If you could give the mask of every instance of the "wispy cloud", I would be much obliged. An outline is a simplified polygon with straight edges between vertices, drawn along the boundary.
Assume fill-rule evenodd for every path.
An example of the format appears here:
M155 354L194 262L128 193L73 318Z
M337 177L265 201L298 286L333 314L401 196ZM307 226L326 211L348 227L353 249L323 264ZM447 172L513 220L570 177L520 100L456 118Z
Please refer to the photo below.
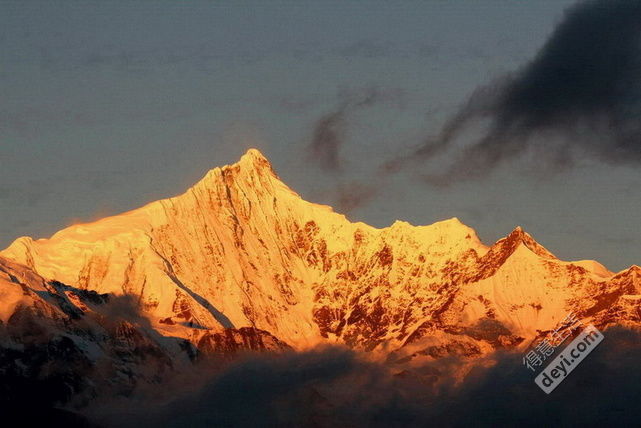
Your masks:
M403 95L402 91L395 89L386 89L376 86L354 89L342 89L339 93L339 103L334 109L320 117L314 124L311 139L308 145L310 159L322 168L329 171L337 171L341 169L343 163L340 151L346 140L351 116L360 110L379 103L392 101L396 103L401 102Z
M349 180L344 177L346 163L342 155L342 150L348 140L348 134L354 117L359 111L378 104L385 104L397 108L403 108L405 97L403 90L392 88L384 88L376 86L369 87L341 89L338 95L339 101L337 106L331 111L324 114L314 123L310 140L306 147L309 161L316 165L326 172L332 175L334 179L338 179L338 184L332 189L334 204L339 211L347 213L366 204L375 198L380 189L372 183L366 184L359 180Z

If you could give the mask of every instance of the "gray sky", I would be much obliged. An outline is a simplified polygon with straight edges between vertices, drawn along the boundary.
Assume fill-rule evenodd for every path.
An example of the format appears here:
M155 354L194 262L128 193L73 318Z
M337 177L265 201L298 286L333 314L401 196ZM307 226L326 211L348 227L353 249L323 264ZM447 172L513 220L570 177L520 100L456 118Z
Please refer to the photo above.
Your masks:
M380 164L421 143L422 138L436 131L476 87L523 65L535 55L572 1L312 2L0 2L0 248L22 235L45 237L70 224L118 213L183 191L213 167L233 162L249 147L258 147L271 161L283 180L308 200L337 206L339 199L372 184L380 191L362 198L348 213L348 217L382 227L399 218L420 225L455 216L474 228L488 244L521 225L552 252L563 259L597 259L614 271L641 262L641 231L639 224L641 173L636 168L615 167L587 160L573 170L556 173L537 171L536 164L512 161L492 173L489 177L444 188L432 186L420 178L429 165L382 178L377 172ZM314 165L307 149L317 120L340 108L347 96L374 89L383 95L376 103L352 109L345 122L341 169L326 171Z

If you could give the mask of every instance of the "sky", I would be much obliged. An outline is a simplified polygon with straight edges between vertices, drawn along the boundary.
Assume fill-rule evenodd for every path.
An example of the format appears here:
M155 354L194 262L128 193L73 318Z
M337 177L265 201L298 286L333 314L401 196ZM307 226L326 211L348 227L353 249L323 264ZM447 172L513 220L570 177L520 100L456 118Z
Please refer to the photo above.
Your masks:
M561 0L529 2L502 1L346 2L194 2L83 2L77 1L0 1L0 249L20 236L48 237L65 226L123 212L158 199L182 193L210 169L236 161L249 147L256 147L266 155L283 181L309 201L330 204L350 218L384 228L398 219L421 225L455 217L474 228L487 245L520 226L557 256L566 260L596 259L615 271L641 262L641 230L639 226L641 171L635 163L604 161L603 156L581 156L571 167L525 152L492 165L478 161L481 157L460 157L482 173L457 177L466 167L440 168L449 159L423 159L421 149L457 116L475 122L466 132L476 135L485 126L470 102L477 90L506 77L533 62L574 2ZM557 146L574 148L583 135L554 136L548 139L566 138ZM400 158L404 162L392 172L384 166ZM505 113L492 103L489 114ZM547 134L535 129L537 138L548 140Z

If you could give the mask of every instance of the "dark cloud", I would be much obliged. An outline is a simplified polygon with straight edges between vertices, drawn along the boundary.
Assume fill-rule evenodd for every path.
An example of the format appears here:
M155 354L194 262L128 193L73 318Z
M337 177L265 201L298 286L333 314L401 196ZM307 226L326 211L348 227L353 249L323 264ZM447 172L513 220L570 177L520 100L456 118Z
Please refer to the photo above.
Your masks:
M382 366L367 362L351 350L340 347L326 347L305 352L280 355L254 355L234 364L212 379L197 394L188 396L161 409L155 414L141 418L128 416L128 426L143 424L156 427L162 420L162 425L168 427L191 426L195 427L216 426L250 427L259 426L353 426L401 426L396 422L412 420L418 409L408 410L415 405L397 395L400 391L387 391L393 379ZM391 400L399 399L397 404L387 403Z
M327 114L320 118L314 127L312 139L309 147L312 158L322 168L328 170L338 170L341 165L339 152L343 141L345 130L345 111L346 107L341 106L339 110Z
M534 384L534 374L522 365L522 352L509 352L493 355L488 361L494 361L493 365L479 364L459 383L455 375L465 362L454 359L444 359L403 371L386 365L368 361L353 351L337 347L323 348L305 352L280 355L253 355L233 364L211 378L202 389L171 404L146 412L144 417L127 414L127 426L143 425L182 426L313 426L317 427L344 426L356 427L475 426L634 426L641 415L638 388L641 372L638 362L641 355L641 337L639 332L614 327L604 332L605 340L548 396Z
M547 167L562 169L571 166L580 158L586 156L617 164L641 164L641 0L588 0L569 8L560 23L533 60L520 70L477 89L435 137L430 138L412 153L386 165L388 171L403 167L408 161L430 159L454 150L454 160L443 170L425 177L432 183L443 184L480 177L508 159L528 154Z
M308 159L325 171L332 174L338 179L338 183L328 192L335 206L339 212L348 213L355 209L365 205L375 198L380 191L382 186L371 183L365 184L359 181L346 181L342 176L346 162L341 155L341 150L346 141L348 131L354 116L361 110L375 105L384 103L395 108L402 109L405 104L405 94L402 90L395 88L382 88L375 86L360 88L340 88L338 95L339 103L335 109L319 118L314 125L310 142L307 147Z
M640 333L618 327L604 331L605 340L548 396L533 383L533 375L521 365L522 354L507 354L500 359L498 364L488 370L479 368L471 373L464 384L441 410L438 418L449 426L538 426L543 425L566 426L601 426L611 424L623 426L636 424L640 415L639 406L641 399L636 392L641 376L637 361L641 354Z
M342 213L348 214L352 211L367 204L369 202L377 195L377 187L354 181L352 182L339 184L336 189L335 202L335 206L338 211Z
M332 111L320 117L314 125L310 142L308 148L310 159L323 169L330 171L337 171L341 169L343 161L339 152L345 141L350 116L354 114L359 110L381 102L392 102L399 107L402 103L403 95L401 90L385 89L374 86L364 88L356 89L340 89L339 94L339 102L337 107Z
M312 197L322 203L328 204L334 208L336 212L347 215L351 214L353 211L366 206L381 194L384 188L384 183L375 177L368 181L364 181L360 178L356 179L352 179L342 176L342 174L337 174L337 179L332 181L327 187L314 193Z

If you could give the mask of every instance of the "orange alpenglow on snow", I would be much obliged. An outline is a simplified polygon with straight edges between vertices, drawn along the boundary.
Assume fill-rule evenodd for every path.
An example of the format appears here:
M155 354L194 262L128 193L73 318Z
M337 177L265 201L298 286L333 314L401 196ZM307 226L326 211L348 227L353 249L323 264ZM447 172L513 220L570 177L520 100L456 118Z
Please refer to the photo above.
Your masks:
M616 274L594 261L562 262L519 227L489 247L483 244L472 229L454 218L425 226L413 226L401 220L384 229L349 221L330 207L307 202L279 180L268 160L257 150L251 149L235 164L213 169L182 195L153 202L138 209L90 223L71 226L46 239L19 238L0 254L3 265L0 285L10 286L9 272L22 283L54 280L73 288L117 296L133 295L142 314L159 335L185 338L197 346L217 334L242 332L262 335L258 345L244 337L244 345L304 348L321 343L340 343L378 355L418 361L453 354L475 357L502 347L528 346L540 333L554 329L570 310L600 327L613 323L638 324L639 315L633 306L641 299L641 274L636 266ZM4 322L24 297L5 290L0 299L0 315Z

